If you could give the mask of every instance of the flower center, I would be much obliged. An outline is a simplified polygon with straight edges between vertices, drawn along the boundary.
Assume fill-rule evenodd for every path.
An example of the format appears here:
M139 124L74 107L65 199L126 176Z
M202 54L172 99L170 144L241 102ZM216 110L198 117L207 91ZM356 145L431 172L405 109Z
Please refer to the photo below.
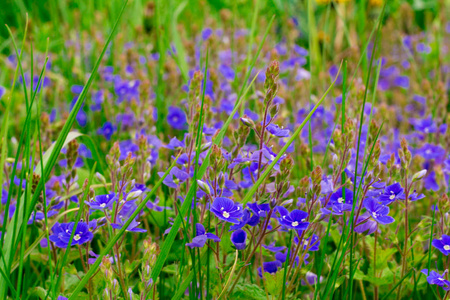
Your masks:
M444 248L443 246L444 250L449 251L450 249L450 245L444 245Z
M101 207L105 207L106 205L107 204L103 203L99 206Z
M338 198L337 202L338 200L338 203L342 204L344 201L345 200L341 197L339 198Z
M431 150L429 149L424 152L427 154L431 154Z
M81 236L78 234L77 233L74 237L74 240L77 241L81 239Z
M395 199L395 195L393 194L388 198L391 200Z
M298 226L299 223L297 221L293 221L295 222L292 222L292 226L294 227Z
M376 212L373 212L372 214L375 219L378 215Z
M228 212L224 211L223 213L223 217L228 218L230 217L230 214Z

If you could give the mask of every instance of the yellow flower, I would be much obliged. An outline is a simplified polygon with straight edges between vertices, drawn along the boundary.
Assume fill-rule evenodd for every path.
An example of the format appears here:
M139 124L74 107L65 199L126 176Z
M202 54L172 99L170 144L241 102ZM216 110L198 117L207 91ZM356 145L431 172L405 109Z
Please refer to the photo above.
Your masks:
M383 4L383 0L369 0L369 4L373 6L381 6Z

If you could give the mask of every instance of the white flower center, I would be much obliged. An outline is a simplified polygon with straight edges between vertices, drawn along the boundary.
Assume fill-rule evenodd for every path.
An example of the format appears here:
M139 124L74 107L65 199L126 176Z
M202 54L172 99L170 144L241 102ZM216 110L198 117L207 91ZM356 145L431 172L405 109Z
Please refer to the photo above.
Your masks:
M373 212L372 214L375 219L378 215L376 212Z
M427 154L431 154L431 150L429 149L424 152Z
M342 204L344 201L345 200L341 197L339 198L338 198L337 202L338 200L338 203Z
M388 198L391 200L395 199L395 195L393 194Z
M103 203L99 206L101 207L105 207L106 205L107 204Z
M438 277L438 280L443 281L445 280L441 277Z
M77 241L81 239L81 236L78 234L77 233L74 237L74 240Z
M230 217L230 214L228 212L224 211L223 213L223 217L228 218Z
M450 249L450 245L444 245L444 248L443 246L444 250L449 251Z
M292 226L294 227L298 226L299 223L297 221L293 221L295 222L292 222Z

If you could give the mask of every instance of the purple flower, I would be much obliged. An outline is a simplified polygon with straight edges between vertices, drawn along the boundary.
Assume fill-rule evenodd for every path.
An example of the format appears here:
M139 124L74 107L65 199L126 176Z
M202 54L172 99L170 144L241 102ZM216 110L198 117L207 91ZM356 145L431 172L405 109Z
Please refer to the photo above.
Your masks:
M92 209L99 210L110 209L112 205L115 200L115 193L110 193L112 194L99 195L94 198L96 199L90 202L86 202L87 205Z
M309 222L306 222L306 218L308 217L308 213L305 212L297 209L295 209L289 213L288 210L283 207L279 206L278 205L277 209L281 216L278 220L279 220L280 224L281 224L291 229L300 230L304 230L309 226Z
M230 199L223 197L216 197L211 207L211 211L220 219L228 222L238 224L240 220L237 220L243 216L243 211L240 205L235 203Z
M246 247L247 233L245 230L239 229L238 229L231 234L231 240L233 244L236 248L238 250L244 250Z
M140 222L137 222L136 219L133 219L127 228L126 231L133 232L148 232L144 229L138 228L136 227L139 226ZM128 219L124 219L120 214L118 217L118 223L111 223L111 226L116 229L121 229L124 225Z
M230 67L224 64L223 64L219 66L219 70L224 77L229 81L233 81L235 77L235 73L233 69Z
M200 248L204 246L207 240L210 239L216 242L220 242L220 238L215 235L211 233L206 233L205 229L203 225L199 223L196 223L196 237L194 237L191 243L186 243L186 246L188 246L192 248L196 247Z
M50 241L54 242L57 247L61 248L65 248L68 246L71 235L74 229L75 222L68 223L57 223L52 227L53 235L49 236ZM93 239L93 233L89 231L88 224L83 222L79 222L76 227L71 245L80 245L90 241Z
M407 89L410 85L409 78L408 76L396 76L394 79L394 85L400 87Z
M207 28L203 30L201 35L203 40L207 40L213 33L213 30L211 28Z
M181 183L185 181L189 178L189 174L188 174L177 167L173 167L170 172L168 176L164 179L163 183L168 186L173 188L177 188L179 183ZM164 172L158 172L159 176L163 176Z
M265 273L266 272L272 274L276 273L282 266L282 264L280 261L276 260L275 261L265 262L264 262L262 267ZM258 273L261 278L262 278L262 274L261 267L258 268Z
M110 140L115 130L115 129L112 123L108 121L104 123L103 127L98 130L98 134L102 135L108 140Z
M352 210L353 202L353 193L349 188L343 189L344 188L339 188L338 190L331 195L330 199L329 204L332 208L334 213L340 215L345 211L350 211ZM345 189L345 194L344 192Z
M266 128L268 132L277 137L288 137L289 135L289 129L283 129L283 127L280 128L278 125L274 124L269 124Z
M445 290L450 290L450 281L447 280L446 281L444 277L447 272L446 270L441 276L438 272L434 271L429 271L428 269L424 269L420 271L424 274L427 275L427 280L429 284L434 284L440 286Z
M259 206L256 202L254 203L250 203L246 205L252 210L254 214L258 215L260 217L265 218L270 210L270 205L267 203L259 204Z
M383 205L378 203L375 199L371 198L367 198L364 202L364 206L373 219L377 222L384 225L389 224L395 221L391 216L388 216L389 211L389 207Z
M185 113L181 108L171 106L168 110L167 121L170 126L175 129L181 130L184 129L187 121Z
M239 229L243 228L247 224L253 227L259 224L260 218L258 215L254 214L251 217L250 212L248 209L244 209L243 211L243 215L239 223L234 225L231 225L230 227L230 231Z
M411 122L414 126L415 130L425 133L433 133L437 131L437 127L431 116L427 117L429 118L421 119L411 119Z
M433 239L432 244L432 245L445 255L448 256L450 253L450 236L446 235L442 235L442 238L440 239Z
M319 238L320 237L315 234L314 233L311 237L303 241L303 248L304 250L313 251L318 251L319 249L320 242ZM298 244L298 239L296 236L297 242Z
M395 183L386 187L384 193L380 195L379 201L384 205L388 205L394 202L398 199L402 199L401 198L404 194L403 189L399 183Z
M175 137L173 137L167 145L166 147L169 149L173 150L179 148L184 148L185 146L185 144L181 141L180 141Z
M445 155L445 149L438 145L434 145L426 143L422 148L420 148L417 152L417 153L426 159L436 159L440 158Z

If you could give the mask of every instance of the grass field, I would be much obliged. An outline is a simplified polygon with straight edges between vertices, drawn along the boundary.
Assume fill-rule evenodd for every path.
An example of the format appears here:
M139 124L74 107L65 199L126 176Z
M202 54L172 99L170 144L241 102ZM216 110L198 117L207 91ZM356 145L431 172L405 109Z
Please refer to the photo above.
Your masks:
M0 156L2 194L0 208L0 299L335 299L450 299L450 217L450 128L450 2L446 0L200 0L57 1L3 0L0 4Z

